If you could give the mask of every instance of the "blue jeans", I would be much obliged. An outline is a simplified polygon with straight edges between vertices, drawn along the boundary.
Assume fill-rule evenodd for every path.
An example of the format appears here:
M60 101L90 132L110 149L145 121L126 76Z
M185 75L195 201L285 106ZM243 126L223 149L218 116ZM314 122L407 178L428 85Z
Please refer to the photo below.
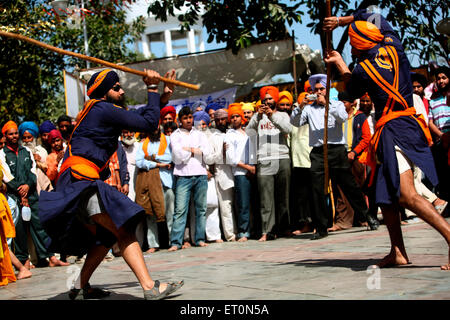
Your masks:
M195 228L195 237L194 241L195 245L199 245L200 242L205 242L206 235L205 230L207 203L207 194L208 184L206 175L202 175L198 176L181 176L177 177L175 192L175 210L173 218L173 222L171 236L171 246L177 246L179 249L182 246L187 217L189 209L189 204L191 192L193 192L193 196L195 209L195 219L196 223Z
M235 188L235 192L237 208L237 225L238 231L237 238L250 237L250 229L249 225L250 217L250 202L251 184L249 179L244 175L234 175Z

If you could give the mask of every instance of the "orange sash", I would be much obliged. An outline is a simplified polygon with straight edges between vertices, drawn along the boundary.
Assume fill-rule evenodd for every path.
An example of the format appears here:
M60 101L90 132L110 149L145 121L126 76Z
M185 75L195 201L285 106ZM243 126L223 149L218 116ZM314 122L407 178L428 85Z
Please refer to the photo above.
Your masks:
M157 155L162 155L164 154L167 147L167 140L164 134L162 133L161 132L160 141L160 142ZM150 141L148 137L144 140L143 146L143 148L142 146L145 156L146 157L148 157L149 156L148 151L148 145Z
M384 59L388 58L392 64L394 71L394 80L393 84L388 83L373 66L368 59L364 60L360 64L372 80L384 91L389 95L388 99L383 111L382 117L377 121L374 134L367 149L363 151L359 159L360 162L371 167L371 173L369 182L369 186L372 185L377 162L376 159L376 153L383 128L386 123L401 116L410 116L417 121L424 133L428 143L430 146L432 143L432 137L424 117L421 115L416 114L416 111L414 107L409 107L406 101L400 93L398 89L399 85L399 77L398 73L399 67L399 62L397 53L395 48L387 45L384 49ZM396 101L404 106L404 110L398 111L391 111Z
M108 166L109 162L108 160L102 168L100 168L92 162L82 157L72 155L71 148L71 142L72 136L75 131L78 127L82 121L95 104L101 100L91 99L85 105L82 111L78 114L77 119L77 123L72 133L68 143L69 153L70 156L63 162L59 173L57 179L58 179L63 172L69 168L71 168L71 173L74 178L81 180L88 180L92 181L100 178L99 174Z

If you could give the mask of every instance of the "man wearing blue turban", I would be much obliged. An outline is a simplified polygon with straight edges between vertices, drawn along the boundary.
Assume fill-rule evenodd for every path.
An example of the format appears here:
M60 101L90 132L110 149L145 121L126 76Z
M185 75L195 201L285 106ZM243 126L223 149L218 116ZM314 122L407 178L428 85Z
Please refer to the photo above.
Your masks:
M47 168L46 164L46 160L48 153L45 148L37 144L37 139L39 135L39 128L34 122L30 121L26 121L20 124L18 128L20 140L21 145L28 148L33 153L37 168L42 170L45 174ZM38 188L38 192L41 190ZM45 188L49 187L47 185Z
M46 149L47 153L49 153L53 150L51 150L51 146L48 143L48 135L52 130L56 130L57 129L55 125L49 120L45 120L39 127L39 132L41 140L41 145Z
M194 126L200 130L204 131L209 126L210 122L210 118L208 114L204 111L198 111L193 114L194 122Z

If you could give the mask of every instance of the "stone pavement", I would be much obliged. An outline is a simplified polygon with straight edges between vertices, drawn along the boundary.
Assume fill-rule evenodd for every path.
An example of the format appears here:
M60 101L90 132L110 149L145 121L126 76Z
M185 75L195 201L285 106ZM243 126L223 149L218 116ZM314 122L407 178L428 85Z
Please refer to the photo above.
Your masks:
M185 285L170 300L326 300L381 300L450 299L450 272L440 271L440 265L447 262L449 250L443 238L427 224L422 221L402 227L408 254L412 264L396 268L382 269L367 269L389 253L390 243L386 227L382 225L378 231L367 231L362 227L333 233L327 238L315 241L309 240L311 233L292 238L283 238L263 243L253 240L243 243L232 243L212 244L204 248L195 247L174 252L163 250L144 256L153 278L163 281L184 279ZM74 280L81 265L75 264L67 267L33 269L33 278L18 281L0 289L0 300L68 300L67 285ZM122 258L116 258L109 262L103 261L91 279L91 286L101 286L113 292L106 300L143 300L142 291L136 279Z

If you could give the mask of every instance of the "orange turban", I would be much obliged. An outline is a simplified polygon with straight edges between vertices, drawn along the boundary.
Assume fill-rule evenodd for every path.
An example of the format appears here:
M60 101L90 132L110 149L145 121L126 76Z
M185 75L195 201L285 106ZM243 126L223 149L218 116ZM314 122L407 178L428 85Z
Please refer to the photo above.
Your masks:
M361 96L361 100L363 98L370 98L369 94L366 92L365 94Z
M365 21L355 21L350 25L348 33L350 40L350 44L355 48L363 51L368 50L372 48L383 40L384 38L379 29L373 24L369 22Z
M307 92L311 89L311 86L309 80L307 80L304 85L304 91Z
M240 115L242 120L242 124L245 124L247 120L245 118L242 110L242 106L241 103L233 103L228 106L228 120L231 121L231 116L235 114L236 114Z
M261 100L264 100L266 95L267 94L268 94L274 99L277 104L279 96L279 89L273 86L266 86L262 88L260 90L260 96Z
M301 104L305 98L309 93L307 92L303 92L299 94L297 101L300 105Z
M2 130L2 134L5 135L5 133L11 129L15 129L18 130L18 128L17 124L13 121L9 121L3 126Z
M293 98L291 93L287 91L283 91L279 93L279 99L278 103L284 102L288 102L291 106L293 102Z

